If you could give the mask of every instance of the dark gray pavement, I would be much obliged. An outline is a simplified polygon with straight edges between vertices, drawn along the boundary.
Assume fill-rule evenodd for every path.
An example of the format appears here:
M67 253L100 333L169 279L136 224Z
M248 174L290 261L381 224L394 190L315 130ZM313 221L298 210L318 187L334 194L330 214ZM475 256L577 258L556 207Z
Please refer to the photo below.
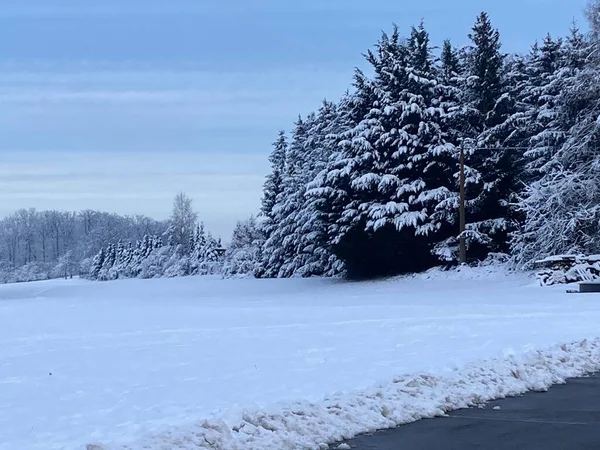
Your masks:
M522 396L490 402L485 409L474 408L456 411L445 417L423 420L393 429L359 437L346 443L354 450L458 450L473 449L496 450L561 450L600 449L600 374L589 377L569 380L567 384L555 386L545 393L528 393ZM330 447L335 449L337 444Z

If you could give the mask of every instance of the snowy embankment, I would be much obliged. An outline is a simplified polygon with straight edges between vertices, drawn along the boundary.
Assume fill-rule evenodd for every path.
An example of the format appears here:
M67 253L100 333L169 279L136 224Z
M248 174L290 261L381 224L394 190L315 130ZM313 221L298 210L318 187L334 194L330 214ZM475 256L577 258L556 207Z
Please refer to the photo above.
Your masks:
M600 369L600 330L600 297L593 295L568 295L563 288L539 288L533 279L483 268L450 276L440 273L374 283L346 283L330 280L218 280L211 277L110 282L59 281L0 286L0 450L26 449L83 449L88 442L93 449L275 449L314 448L361 433L437 415L453 409L533 389L543 389L566 378Z

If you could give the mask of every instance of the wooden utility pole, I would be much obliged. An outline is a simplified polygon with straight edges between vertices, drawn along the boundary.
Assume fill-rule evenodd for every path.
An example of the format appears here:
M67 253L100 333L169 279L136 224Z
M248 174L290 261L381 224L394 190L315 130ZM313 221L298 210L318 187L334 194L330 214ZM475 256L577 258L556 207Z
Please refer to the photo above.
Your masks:
M465 166L464 149L462 145L460 148L460 182L459 212L460 232L459 240L460 250L460 263L465 264L467 259L466 252L466 242L464 234L466 227L465 193Z

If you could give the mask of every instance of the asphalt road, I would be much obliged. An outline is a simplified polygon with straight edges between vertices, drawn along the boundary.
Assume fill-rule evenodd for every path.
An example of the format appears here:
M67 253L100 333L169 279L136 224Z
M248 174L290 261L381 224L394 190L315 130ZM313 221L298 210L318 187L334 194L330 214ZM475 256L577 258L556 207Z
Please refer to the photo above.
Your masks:
M423 420L393 429L359 437L346 443L354 450L458 450L473 449L496 450L561 450L600 449L600 374L591 377L569 380L566 385L558 385L543 393L529 393L522 396L491 402L483 409L475 408L456 411L447 417ZM336 448L338 444L330 447Z

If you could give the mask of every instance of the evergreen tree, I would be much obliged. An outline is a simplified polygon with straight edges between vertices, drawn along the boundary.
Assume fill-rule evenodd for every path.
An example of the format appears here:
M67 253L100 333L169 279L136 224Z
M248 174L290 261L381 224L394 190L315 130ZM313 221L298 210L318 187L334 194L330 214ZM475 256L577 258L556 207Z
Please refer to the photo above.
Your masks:
M516 235L513 241L514 260L521 266L529 267L533 261L549 256L564 254L596 254L600 252L600 245L597 238L600 230L600 127L598 120L600 109L598 102L600 95L600 72L596 66L581 71L568 91L564 93L561 100L559 117L568 122L570 112L578 111L576 119L566 133L565 141L553 155L542 178L528 186L522 199L520 205L526 216L526 222L522 232Z
M458 211L458 200L459 160L458 149L464 135L469 129L468 125L469 109L463 100L464 93L463 88L466 82L462 61L458 51L454 48L449 40L445 40L442 47L437 74L437 94L440 104L440 110L444 112L441 117L440 124L448 143L453 144L453 151L438 155L437 159L444 162L444 167L441 173L446 182L447 192L444 198L440 199L433 213L437 220L442 225L434 242L433 253L440 261L447 262L459 261L458 234L459 230Z
M116 249L113 244L109 244L107 248L102 266L97 279L104 280L111 280L110 272L114 265L116 261Z
M440 58L441 62L440 80L447 86L451 86L456 87L456 81L461 71L460 68L460 61L456 51L453 47L450 40L445 40L443 44Z
M417 236L424 236L430 252L433 244L433 253L438 254L439 244L456 232L455 226L456 209L448 207L456 205L457 191L454 175L457 171L457 120L459 116L456 110L456 95L452 83L459 70L458 61L451 49L445 47L447 61L441 66L444 70L440 80L440 73L433 67L429 50L429 37L422 24L418 29L413 28L409 45L412 67L409 66L409 79L418 81L412 89L422 103L422 112L420 117L415 117L414 140L420 144L415 146L409 162L411 171L407 173L407 179L416 178L414 174L420 174L422 186L420 193L415 199L408 198L407 202L419 207L426 216L422 224L415 229ZM445 85L446 76L450 76Z
M276 202L273 208L274 213L273 220L277 225L266 239L262 252L263 260L259 271L260 275L269 278L290 276L289 268L281 272L285 264L293 259L298 252L298 244L296 230L296 216L299 212L302 201L303 188L306 182L303 171L305 164L305 152L308 126L307 121L299 117L296 123L291 143L288 149L286 157L286 168L282 181L282 190L276 198ZM308 121L312 120L315 115L309 115Z
M98 280L101 271L104 264L105 257L105 253L103 248L101 248L97 255L94 257L91 268L90 275L91 280Z
M331 254L327 242L326 223L319 208L319 201L313 197L307 194L309 185L321 171L325 169L337 143L337 137L344 128L344 116L339 112L336 104L325 100L311 124L308 130L308 138L305 143L302 172L303 178L299 183L301 187L296 195L298 199L300 208L293 218L293 226L296 245L296 254L283 265L280 274L286 276L300 276L305 277L327 275L335 275L340 269L337 259Z
M253 276L256 272L260 261L260 255L261 247L264 241L264 230L259 225L254 217L250 217L248 220L238 222L235 227L230 244L224 256L224 261L223 274L224 278L241 277Z
M401 259L400 250L402 243L398 241L393 225L387 225L385 216L377 219L382 219L375 229L375 221L369 217L376 205L389 205L390 216L403 211L391 201L392 192L397 190L401 180L394 176L383 177L388 166L400 167L401 163L392 161L392 155L401 158L398 144L382 134L396 127L402 112L394 105L408 81L406 69L408 54L406 43L401 41L398 30L395 26L391 36L384 33L374 49L367 52L366 58L373 68L376 76L371 80L358 70L355 76L355 93L349 105L350 127L341 137L338 148L327 167L311 184L311 195L319 196L328 227L329 241L332 250L344 264L347 274L352 277L367 276L380 272L383 266L387 266L391 272ZM381 255L385 244L390 253Z
M502 72L504 56L500 53L501 47L499 31L493 28L487 12L482 12L478 17L469 37L473 44L470 56L471 74L469 88L469 95L474 107L480 114L478 127L482 129L485 124L489 127L498 124L497 117L494 113L498 101L504 93L504 87L502 79Z
M264 218L263 225L266 235L270 236L277 225L274 208L283 192L283 184L286 168L286 159L288 148L286 136L284 131L280 131L277 139L273 144L273 149L269 159L271 166L271 172L267 177L263 189L263 193L261 213Z
M205 259L206 247L206 235L204 223L201 222L196 228L194 242L195 244L190 257L190 269L191 273L195 275L199 274L200 270L200 266Z
M447 91L439 86L429 46L429 36L422 24L417 28L413 28L410 39L406 43L400 40L397 28L390 36L384 34L376 46L376 52L367 52L367 59L373 67L376 77L368 81L361 72L357 73L357 100L363 99L373 103L363 108L364 116L346 133L340 143L341 150L335 154L326 173L321 173L312 185L312 194L324 196L323 203L330 230L336 234L331 241L334 253L343 261L350 276L365 276L382 275L428 268L437 260L432 253L436 242L445 238L450 231L444 217L438 210L456 194L453 176L456 168L456 150L445 127ZM335 204L342 210L336 214L331 214Z
M484 259L489 252L509 252L509 234L520 226L517 215L511 204L515 194L520 190L519 181L522 174L521 166L523 161L520 137L515 135L520 111L515 109L515 101L507 84L505 57L501 52L500 33L493 27L486 12L480 14L469 36L473 44L469 54L469 69L470 73L467 98L474 112L470 118L471 134L470 138L462 142L467 151L467 162L469 173L467 177L467 240L470 258Z
M124 254L122 262L122 267L121 278L130 278L134 276L133 273L134 272L133 263L135 256L135 250L133 244L130 242L127 247L124 251Z
M332 146L332 153L322 171L318 173L307 187L307 197L313 201L314 206L318 209L320 218L323 222L325 247L335 255L335 250L346 237L351 228L348 224L346 207L356 201L357 193L351 185L351 176L358 161L358 155L352 152L358 148L351 145L355 131L372 108L377 98L374 84L363 72L357 69L354 76L354 92L346 92L338 106L339 122L339 131L331 136ZM343 260L337 258L331 267L334 274L346 272L346 268ZM377 59L370 50L367 55L374 65ZM392 37L393 42L398 39L396 30ZM385 34L383 39L389 39Z
M552 192L569 193L551 196L567 204L578 196L574 192L596 179L592 173L577 163L582 160L594 167L593 152L595 141L593 98L597 74L591 69L596 42L590 43L575 26L565 41L548 36L527 55L501 53L500 35L486 13L480 13L470 35L472 46L455 50L449 41L444 42L439 60L430 51L429 35L422 24L412 29L408 39L401 39L396 26L390 35L384 33L373 49L365 54L373 75L356 70L353 87L336 105L325 101L317 113L297 121L289 146L281 132L271 156L272 172L266 180L262 209L266 234L256 275L273 277L331 275L345 271L350 277L375 276L425 269L441 261L456 261L458 238L458 147L466 151L467 230L468 256L481 260L493 252L509 252L510 246L520 253L532 255L543 246L531 243L548 212L562 213L555 203L539 204ZM585 236L592 236L594 190L589 187L586 206L576 220L585 227L571 225L581 238L575 248L592 248ZM519 233L526 217L525 233ZM565 223L555 217L550 223ZM526 185L525 195L518 195Z
M548 34L539 48L534 48L531 57L531 82L524 90L523 94L527 103L532 106L529 121L531 129L531 135L525 155L527 172L526 181L530 182L539 179L554 152L555 148L561 145L565 137L565 129L561 130L560 120L558 108L561 94L565 88L564 81L566 62L564 55L563 43L561 39L555 40Z
M546 70L541 92L541 116L546 120L544 129L532 139L532 148L528 153L531 165L536 171L518 204L526 217L522 232L514 234L512 242L513 258L519 266L530 267L532 262L547 256L569 253L597 253L600 249L597 243L598 225L600 218L600 192L597 187L600 182L598 151L600 147L600 133L597 120L600 115L597 99L600 95L600 69L590 57L592 45L574 25L561 50L548 39L544 46L547 54L538 64Z

